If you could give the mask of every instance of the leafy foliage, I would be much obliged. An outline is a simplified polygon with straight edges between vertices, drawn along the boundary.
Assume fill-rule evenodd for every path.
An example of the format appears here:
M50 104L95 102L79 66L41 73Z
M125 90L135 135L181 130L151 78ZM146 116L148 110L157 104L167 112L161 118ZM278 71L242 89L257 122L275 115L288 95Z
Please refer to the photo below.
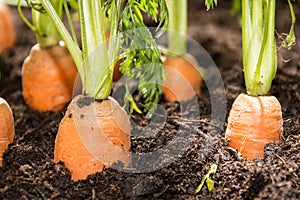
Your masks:
M168 22L168 11L164 0L142 0L138 1L134 0L129 0L122 13L121 20L121 28L123 35L124 44L122 48L124 52L125 61L121 65L120 69L127 79L127 85L130 80L135 79L139 79L139 84L138 88L142 93L145 98L146 103L145 107L150 110L150 114L154 109L159 100L162 88L162 81L165 76L160 52L151 33L144 23L142 12L148 13L156 23L159 19L159 24L156 30L156 35L160 34L160 29L166 27ZM126 99L128 99L131 104L131 113L134 110L141 112L137 107L134 102L128 87L127 88L126 95ZM160 12L159 18L157 17Z

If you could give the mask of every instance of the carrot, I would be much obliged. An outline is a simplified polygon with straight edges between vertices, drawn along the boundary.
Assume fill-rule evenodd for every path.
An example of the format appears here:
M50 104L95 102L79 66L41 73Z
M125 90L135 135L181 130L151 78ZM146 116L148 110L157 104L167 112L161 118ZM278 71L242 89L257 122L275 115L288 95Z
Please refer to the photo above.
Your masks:
M130 148L130 124L129 119L125 111L120 107L118 103L112 100L95 101L91 98L79 95L71 102L66 113L59 126L59 128L55 143L54 158L55 162L62 161L70 171L72 176L72 180L84 179L90 174L102 171L104 167L108 167L118 160L123 162L127 167L130 160L129 154ZM87 141L91 139L94 141Z
M35 44L32 48L29 56L25 60L22 67L22 78L23 96L25 101L30 108L43 112L46 111L60 111L72 98L72 93L77 71L73 60L65 46L61 46L57 45L52 47L45 48L41 48L39 44Z
M283 130L282 125L283 121L280 103L275 97L268 94L271 87L272 81L276 73L277 63L275 37L275 1L270 0L265 2L245 0L242 3L242 39L243 61L244 74L247 93L239 95L233 104L228 119L228 123L225 135L229 140L229 146L239 151L242 155L244 159L251 160L258 158L264 158L264 147L265 143L278 142L281 140ZM293 31L293 26L295 22L293 10L289 1L292 17L292 26L289 36L287 37L288 43L293 43L294 36Z
M149 0L152 6L148 7L145 2L127 1L115 0L117 1L107 1L104 5L102 0L77 0L80 19L82 46L82 51L78 46L65 27L59 17L49 0L41 0L45 9L52 19L57 29L60 33L69 51L73 58L82 81L82 93L85 94L76 96L71 102L64 117L59 125L57 137L55 142L54 157L55 162L63 161L71 173L71 178L76 181L82 179L93 173L102 171L104 167L110 167L114 162L121 161L127 167L130 162L130 133L131 129L129 119L126 112L121 108L119 104L110 97L113 78L113 71L115 67L115 62L119 57L121 41L119 35L119 30L127 31L128 35L124 34L122 38L124 43L129 41L133 44L124 44L131 49L126 49L122 52L126 60L122 64L122 70L126 77L137 78L144 83L148 83L150 78L155 79L157 82L150 85L146 84L139 87L139 90L150 92L144 94L147 104L147 109L151 109L153 105L157 104L161 91L162 71L163 67L160 52L150 32L142 23L139 19L140 14L135 12L141 12L141 6L147 9L151 9L150 14L157 13L158 7L156 0ZM109 40L108 46L105 32L104 17L108 12L112 20L109 35L117 39ZM126 94L126 102L131 102L135 110L132 96ZM135 62L148 68L135 70ZM124 9L123 13L120 12L121 4ZM133 33L127 30L136 30Z
M256 158L264 158L264 145L268 143L279 142L282 137L283 128L282 127L283 122L282 120L281 105L275 97L271 96L250 96L246 94L240 94L236 99L233 104L228 119L228 125L226 131L225 136L230 139L229 146L237 150L242 153L243 157L248 160L252 160Z
M14 29L12 17L8 6L5 4L0 2L0 28L1 32L0 37L0 53L1 53L5 50L10 48L14 45L15 41L15 31Z
M170 20L168 28L168 50L171 55L168 55L164 63L166 75L166 81L163 82L163 89L162 91L164 95L166 100L172 102L177 101L181 101L189 99L197 95L200 96L201 94L200 87L201 89L202 79L200 73L198 69L199 67L196 61L193 56L187 53L186 44L187 46L187 0L167 0L168 9L170 16Z
M14 121L13 115L11 110L8 104L4 99L0 97L0 166L2 166L2 158L3 154L8 147L8 146L13 140L15 134Z
M166 74L166 81L163 82L163 86L162 91L166 99L170 102L181 101L189 99L197 95L200 96L201 94L201 87L202 79L196 63L192 56L187 56L183 57L168 57L164 62L164 66Z
M18 7L20 15L25 23L35 32L36 38L38 43L33 46L28 57L24 61L22 68L22 83L23 97L27 105L32 109L42 112L51 111L56 112L64 108L67 103L71 101L72 97L73 87L77 72L75 64L67 49L64 44L60 44L61 39L58 32L53 24L51 19L47 13L43 13L32 7L32 20L33 24L29 23L23 14L19 3ZM63 0L54 0L53 3L56 3L56 9L61 17L62 14L62 8Z

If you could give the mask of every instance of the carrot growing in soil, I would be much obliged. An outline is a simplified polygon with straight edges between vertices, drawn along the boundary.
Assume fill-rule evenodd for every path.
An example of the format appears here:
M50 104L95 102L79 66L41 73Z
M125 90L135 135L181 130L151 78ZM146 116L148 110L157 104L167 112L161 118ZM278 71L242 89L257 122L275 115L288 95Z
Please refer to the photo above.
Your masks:
M32 12L32 25L24 16L21 9L20 0L18 1L18 9L21 17L26 24L35 32L36 38L38 43L33 46L28 57L24 61L22 68L22 82L23 96L25 101L29 107L40 112L51 111L58 111L65 107L66 104L71 101L74 83L77 72L74 62L67 49L61 41L60 36L48 14L41 8L41 4L37 1L26 1L31 8ZM64 0L53 0L51 1L60 17L62 16L62 9Z
M0 168L2 165L2 158L3 154L7 148L8 146L13 140L15 134L14 121L13 115L10 107L6 101L2 98L0 96Z
M276 73L277 65L275 38L275 0L261 1L242 0L242 35L243 67L247 94L240 94L234 102L231 109L228 119L228 123L225 135L230 140L228 145L242 153L244 159L251 160L258 158L264 158L264 147L265 143L278 142L281 140L283 130L282 123L282 115L280 103L278 102L277 98L268 94L273 79ZM292 25L290 34L285 41L286 47L289 47L295 40L293 32L293 25ZM295 22L295 16L290 1L289 1L291 12L293 17L292 24L296 23Z
M124 61L121 65L121 70L128 79L136 78L140 79L139 89L144 92L147 107L151 109L158 101L161 90L161 85L163 68L159 50L149 31L141 21L141 9L155 17L159 6L165 7L164 1L150 0L152 7L148 6L145 1L136 1L112 0L105 3L101 0L78 0L78 5L81 28L82 49L75 43L58 16L49 0L41 0L45 9L49 13L66 44L75 62L82 81L83 89L83 95L79 95L71 101L66 113L59 126L57 137L55 142L54 157L55 162L63 161L70 172L73 180L85 179L90 174L102 171L104 167L110 167L114 162L121 161L128 167L130 160L130 122L127 114L113 98L109 96L111 92L113 71L116 61L120 59L117 52L122 51ZM111 20L110 29L110 38L108 48L106 42L103 9L108 13ZM140 112L128 90L126 97L132 108ZM120 40L120 30L125 31L121 37L125 40ZM124 10L120 13L122 6ZM150 82L152 84L144 84Z
M10 48L14 45L15 41L15 32L13 24L13 20L11 15L9 7L4 3L0 0L0 28L1 32L0 37L0 54L1 54L6 50Z
M201 92L201 88L202 80L198 64L194 57L187 53L186 44L187 46L187 13L188 9L187 6L188 0L166 0L167 4L170 18L168 29L168 52L164 63L166 74L166 81L163 82L163 93L166 99L171 102L177 101L181 101L189 99L196 95L200 96Z

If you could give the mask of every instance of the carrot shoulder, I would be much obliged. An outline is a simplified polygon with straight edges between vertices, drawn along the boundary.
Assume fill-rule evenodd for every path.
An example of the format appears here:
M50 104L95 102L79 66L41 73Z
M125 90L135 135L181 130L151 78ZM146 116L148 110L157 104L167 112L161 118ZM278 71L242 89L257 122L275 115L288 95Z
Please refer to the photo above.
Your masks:
M283 130L282 125L282 115L280 103L278 101L274 96L259 96L255 97L244 94L240 94L234 102L228 118L228 125L226 131L225 136L230 139L229 146L237 150L242 153L243 157L248 160L252 160L256 158L264 158L264 145L268 143L280 141L282 134Z
M163 83L162 91L166 99L170 102L181 101L189 99L197 95L199 96L201 93L201 88L202 80L200 72L199 73L198 65L194 58L189 55L184 56L186 57L167 57L164 62L164 66L166 75L166 79Z
M29 107L40 112L49 111L56 111L60 110L71 100L73 88L77 72L75 65L72 58L65 47L58 45L46 48L41 48L39 44L35 44L32 48L29 56L24 61L22 69L22 78L23 96Z
M74 98L68 107L67 111L59 126L55 144L54 157L55 162L63 161L71 173L72 180L84 179L90 174L102 171L104 167L108 167L116 161L122 161L125 165L129 165L130 135L130 123L126 112L120 107L118 103L113 100L109 100L95 101L91 98L81 95Z
M1 32L0 37L0 53L4 52L3 51L12 47L15 41L15 33L13 24L13 20L11 14L9 10L9 7L5 4L0 2L0 28Z
M15 134L14 121L13 115L11 110L9 106L6 101L2 98L0 96L0 166L2 166L2 157L4 152L7 148L8 146L13 140Z

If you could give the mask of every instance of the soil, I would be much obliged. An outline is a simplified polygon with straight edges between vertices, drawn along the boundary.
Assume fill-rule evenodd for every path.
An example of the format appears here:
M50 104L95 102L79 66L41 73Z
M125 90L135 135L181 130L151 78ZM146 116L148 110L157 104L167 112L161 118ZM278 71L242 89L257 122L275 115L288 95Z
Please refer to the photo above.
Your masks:
M300 82L300 22L296 23L297 44L289 51L279 49L278 58L278 72L274 80L270 93L278 98L282 106L284 125L283 141L279 143L266 145L265 150L266 158L245 162L237 152L228 147L224 134L226 122L220 125L223 119L222 115L211 119L211 111L214 109L207 86L203 84L201 98L197 99L197 108L190 106L192 101L187 101L181 104L177 103L166 103L162 97L160 104L165 110L167 117L162 127L157 122L162 120L159 115L152 119L151 127L144 117L136 114L132 115L133 130L131 139L135 162L132 166L134 170L121 170L120 165L105 169L102 173L91 174L87 179L76 182L71 181L69 172L62 163L54 163L53 158L54 143L59 123L64 114L65 110L58 113L40 113L29 109L22 98L21 83L21 68L23 60L28 54L35 41L34 35L24 24L20 19L15 8L12 8L17 34L17 41L15 47L5 55L0 58L1 74L1 85L0 96L8 101L14 113L16 132L14 140L4 155L3 165L0 172L0 199L7 199L272 199L300 199L300 158L299 154L300 142L300 121L299 117L300 109ZM226 93L226 99L223 103L226 117L235 98L245 90L241 65L241 31L238 21L238 17L230 14L231 3L221 1L215 10L206 12L203 4L196 1L189 1L190 6L189 19L189 35L206 49L218 67L223 81ZM290 23L288 6L283 2L279 2L277 8L277 32L288 32ZM213 163L217 165L217 173L210 176L214 183L214 190L209 192L206 184L196 196L194 191ZM222 94L218 91L214 91L217 100L222 100ZM300 8L295 6L297 16L300 20ZM176 144L167 149L163 147L172 142ZM152 159L147 159L143 153L148 153ZM206 82L215 78L207 75ZM196 116L198 108L201 114ZM155 154L158 150L162 150L160 154Z

